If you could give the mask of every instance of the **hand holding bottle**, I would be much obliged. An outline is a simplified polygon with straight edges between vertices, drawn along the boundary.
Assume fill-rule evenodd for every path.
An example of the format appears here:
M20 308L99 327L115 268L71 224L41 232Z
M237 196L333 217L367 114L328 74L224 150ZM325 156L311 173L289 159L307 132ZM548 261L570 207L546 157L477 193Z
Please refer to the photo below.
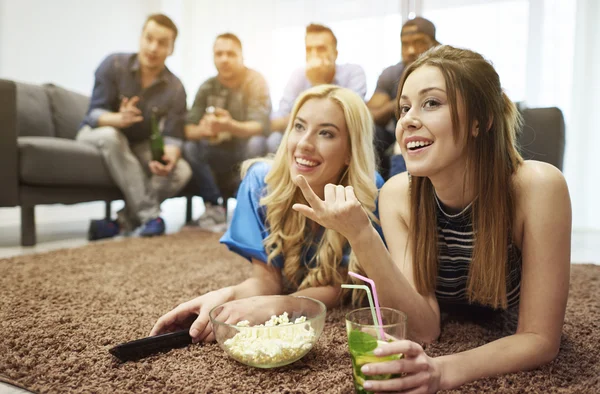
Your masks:
M230 140L232 137L231 133L228 131L232 118L230 114L227 110L220 108L211 106L206 108L206 114L203 119L206 121L206 127L213 136L208 138L211 144L218 144L224 141Z
M164 149L164 153L162 157L162 163L158 161L154 160L150 161L149 166L150 171L154 174L160 176L166 176L170 174L180 156L180 149L173 145L165 145Z

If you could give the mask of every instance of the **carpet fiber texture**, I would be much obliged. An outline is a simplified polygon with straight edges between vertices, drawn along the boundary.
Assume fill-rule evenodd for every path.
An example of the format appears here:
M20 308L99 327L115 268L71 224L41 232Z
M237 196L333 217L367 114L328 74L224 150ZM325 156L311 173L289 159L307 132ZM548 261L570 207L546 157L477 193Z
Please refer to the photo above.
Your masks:
M347 353L343 308L328 311L325 329L315 348L303 359L289 366L271 370L254 369L233 361L215 344L193 345L133 362L119 363L107 351L116 344L146 336L157 318L174 306L204 292L239 282L250 273L250 264L218 243L218 235L197 231L185 231L177 234L149 239L134 238L95 244L80 248L0 260L0 379L39 393L127 392L138 393L349 393L353 392L350 357ZM560 354L554 362L536 370L480 380L450 392L537 393L600 393L600 307L600 266L572 265L571 289ZM514 331L514 320L504 317L482 324L453 320L446 320L439 341L426 349L432 356L467 350Z

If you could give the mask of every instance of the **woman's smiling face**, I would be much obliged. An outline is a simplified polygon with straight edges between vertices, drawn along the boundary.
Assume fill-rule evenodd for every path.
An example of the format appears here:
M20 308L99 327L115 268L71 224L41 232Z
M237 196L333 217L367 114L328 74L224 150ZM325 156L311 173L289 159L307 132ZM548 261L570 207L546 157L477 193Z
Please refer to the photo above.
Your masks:
M402 153L405 159L408 172L415 176L433 177L442 172L446 173L453 170L464 171L466 159L464 132L460 131L458 141L454 137L452 119L452 111L446 90L446 83L443 75L437 67L429 66L421 66L409 75L404 84L399 102L400 116L396 129L396 137L401 147ZM457 103L460 128L464 127L464 112L461 97L457 93Z
M287 142L287 149L290 162L290 174L293 180L298 175L303 175L315 193L322 198L325 185L329 183L338 184L342 174L350 162L350 142L346 122L342 108L329 98L311 98L305 102L296 114Z

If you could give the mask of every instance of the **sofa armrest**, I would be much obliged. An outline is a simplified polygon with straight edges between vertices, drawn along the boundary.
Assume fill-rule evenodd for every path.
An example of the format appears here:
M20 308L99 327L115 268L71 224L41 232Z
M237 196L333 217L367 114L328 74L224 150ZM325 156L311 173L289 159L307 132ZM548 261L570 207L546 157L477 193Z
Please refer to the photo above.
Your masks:
M17 131L16 84L12 81L0 79L0 114L0 185L2 185L2 192L0 192L0 206L14 206L19 205L19 196L18 187L19 183L18 166Z

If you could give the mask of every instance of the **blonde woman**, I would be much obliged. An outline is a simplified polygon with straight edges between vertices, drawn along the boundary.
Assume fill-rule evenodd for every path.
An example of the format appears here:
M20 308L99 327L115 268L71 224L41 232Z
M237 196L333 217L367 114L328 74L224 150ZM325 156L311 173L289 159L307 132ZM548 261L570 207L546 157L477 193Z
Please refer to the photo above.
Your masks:
M515 135L521 122L515 106L502 90L498 74L482 56L472 51L441 46L428 51L406 69L399 86L397 138L409 172L392 177L382 189L379 202L382 228L389 247L388 252L352 193L338 188L324 198L314 194L304 181L298 182L310 206L300 204L293 207L324 227L336 230L346 237L367 275L376 282L381 304L407 312L410 337L417 342L406 340L387 344L376 350L378 355L405 354L404 359L391 362L366 364L363 369L364 374L404 373L403 378L364 382L367 391L425 393L454 388L480 378L534 368L553 360L558 353L569 288L571 209L568 188L561 172L549 164L522 160L515 146ZM518 307L518 327L516 333L468 351L435 358L429 357L418 343L435 341L440 334L440 313L457 308L483 316L482 311L500 311Z
M376 172L373 142L373 122L368 109L362 99L351 90L331 85L321 85L307 90L296 101L289 124L280 146L273 159L257 159L245 162L242 169L243 177L237 196L237 205L230 227L220 241L252 263L252 276L240 284L210 292L180 305L158 319L150 335L171 331L198 314L189 331L195 342L214 340L208 314L212 308L225 302L254 296L290 293L313 297L332 307L340 301L340 284L345 281L348 268L358 269L346 239L336 231L325 229L292 209L293 204L306 202L293 180L300 174L320 198L325 198L332 188L349 188L369 213L369 220L374 222L378 189L384 182Z

